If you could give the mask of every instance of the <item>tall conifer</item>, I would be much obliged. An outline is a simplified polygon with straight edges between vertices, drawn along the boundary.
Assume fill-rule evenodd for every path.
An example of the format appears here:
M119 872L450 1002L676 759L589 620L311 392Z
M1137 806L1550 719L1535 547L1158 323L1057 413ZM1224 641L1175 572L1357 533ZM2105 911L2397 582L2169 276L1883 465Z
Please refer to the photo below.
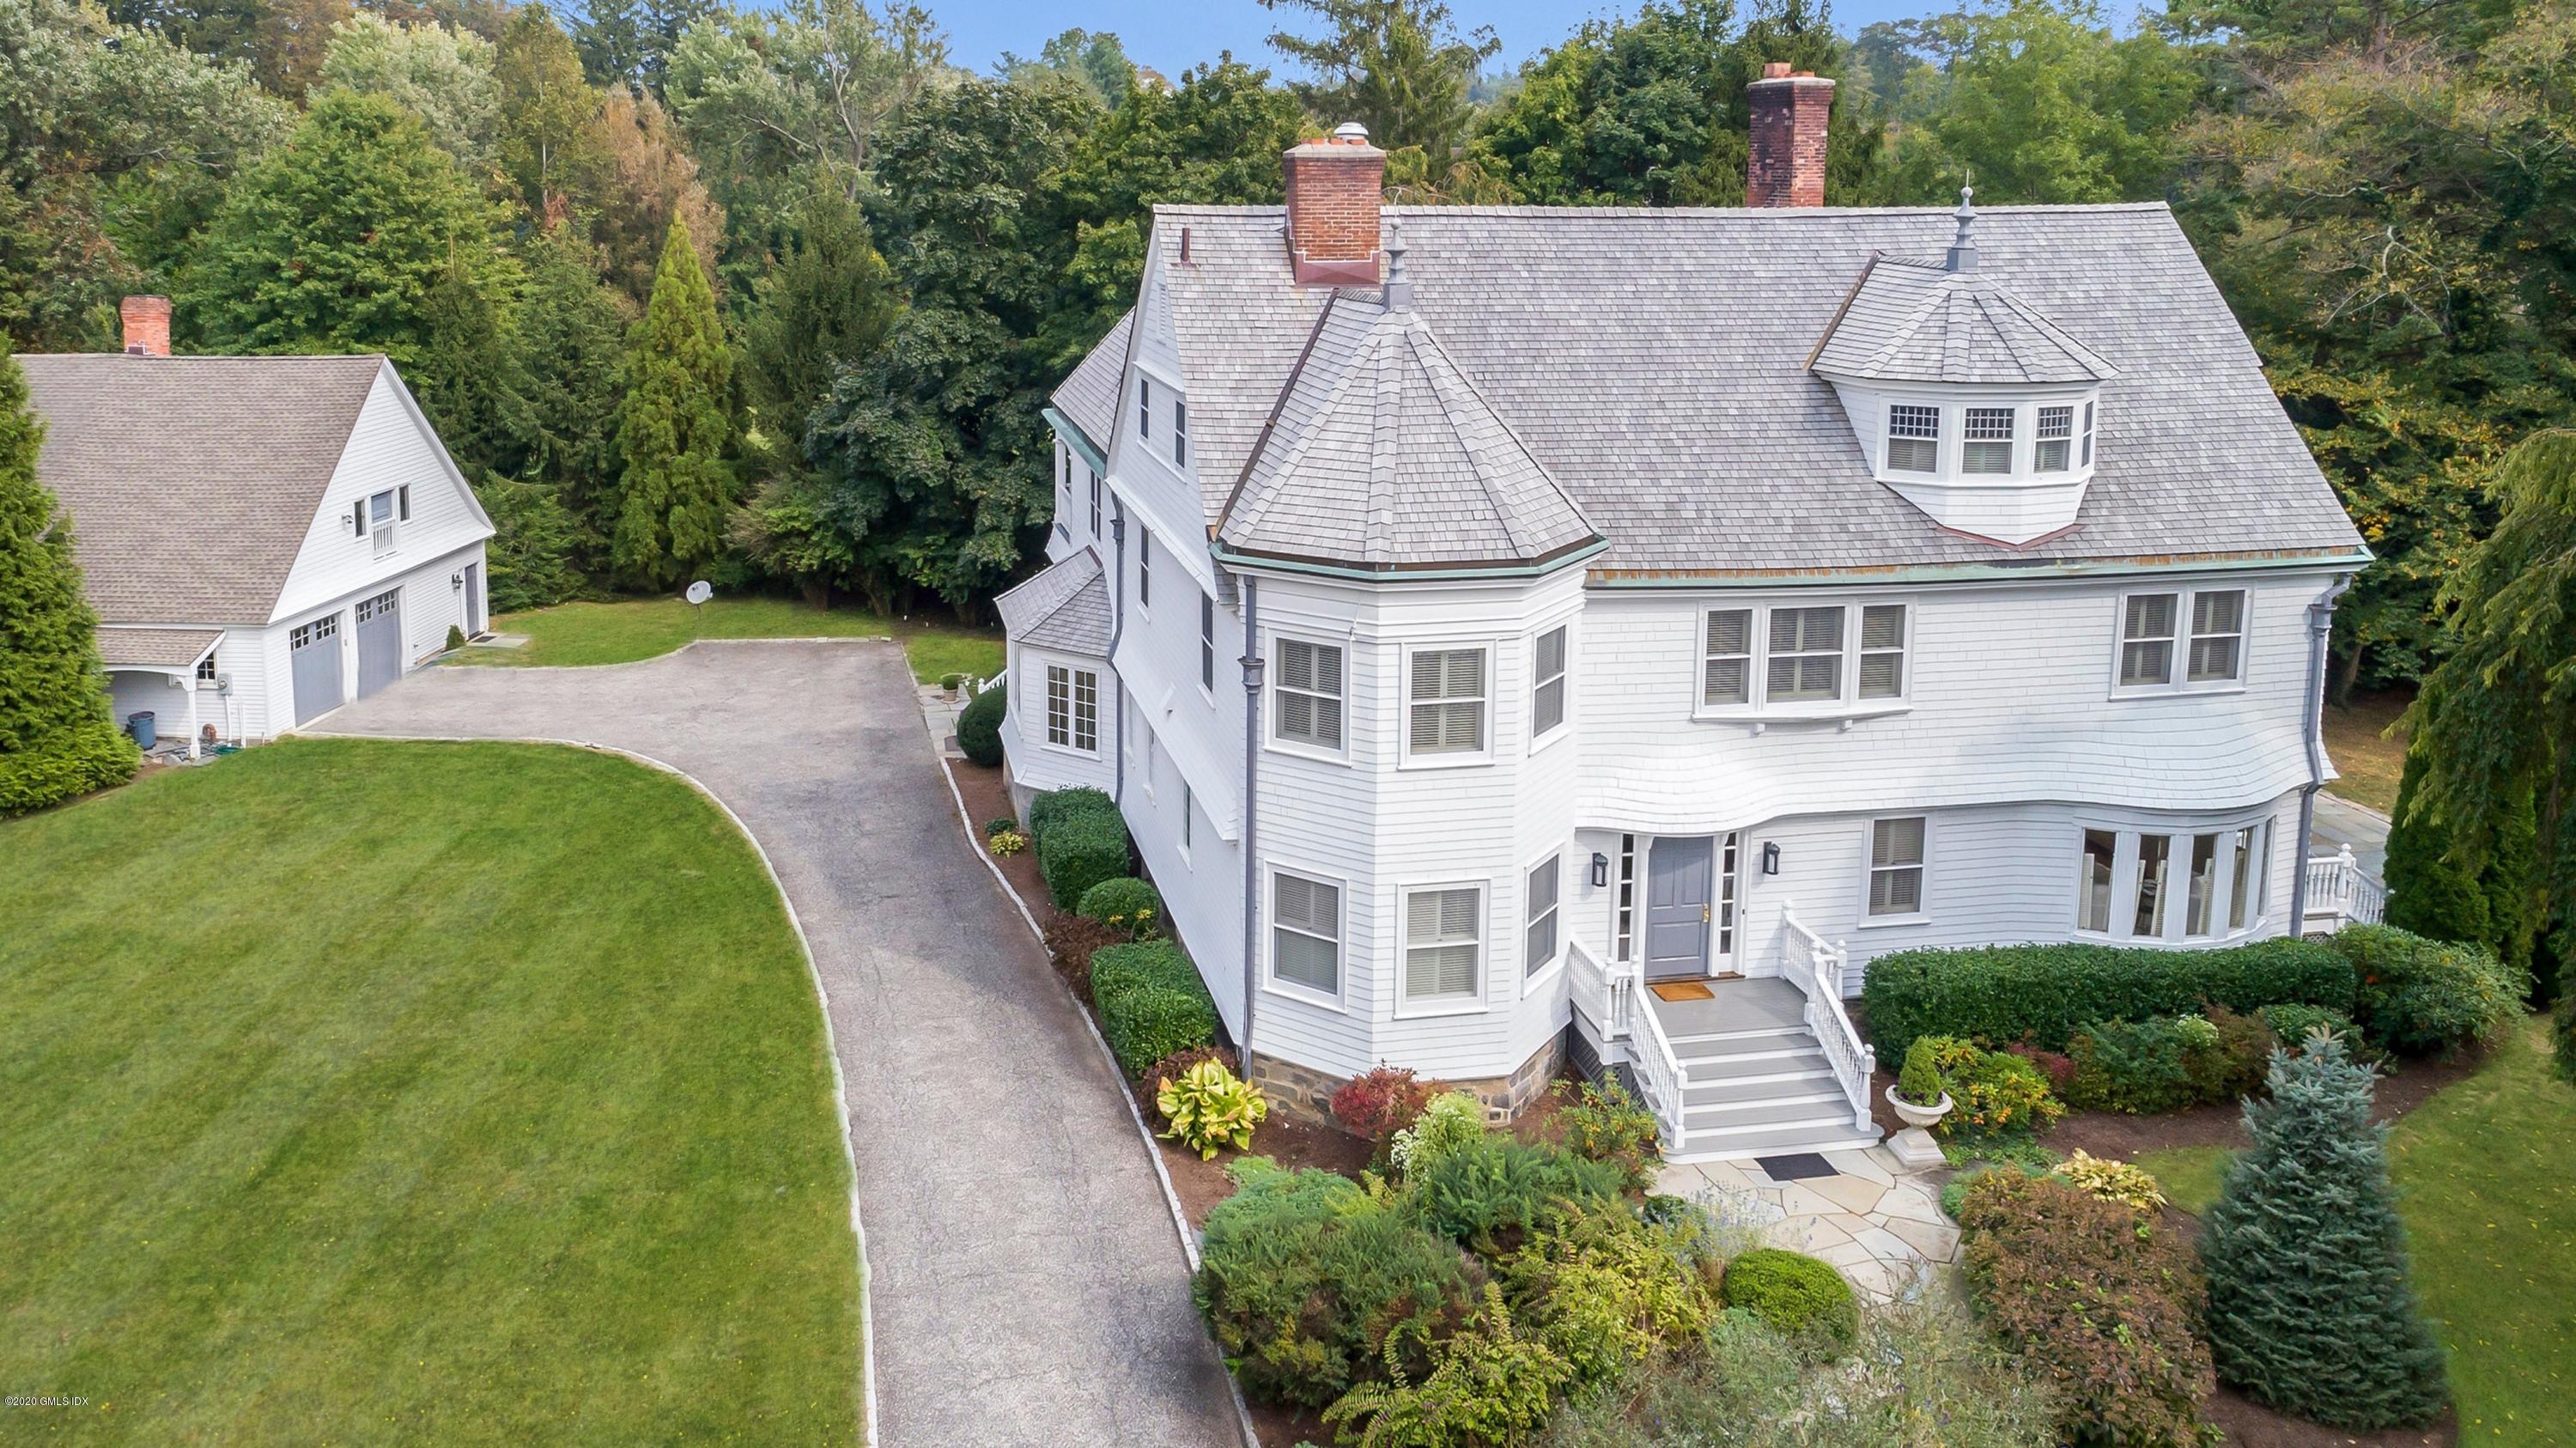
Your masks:
M733 358L685 222L675 219L669 229L645 318L635 332L630 352L627 391L619 413L618 445L623 464L620 502L611 542L612 564L619 573L648 586L667 587L718 556L724 547L727 515L733 503Z

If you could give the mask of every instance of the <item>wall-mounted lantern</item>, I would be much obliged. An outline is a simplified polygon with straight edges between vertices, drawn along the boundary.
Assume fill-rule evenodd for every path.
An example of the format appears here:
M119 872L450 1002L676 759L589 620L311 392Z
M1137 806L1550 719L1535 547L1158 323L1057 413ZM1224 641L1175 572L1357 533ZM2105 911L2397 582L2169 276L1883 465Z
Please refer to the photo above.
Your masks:
M1777 876L1780 871L1781 852L1778 843L1766 840L1761 847L1761 873L1766 876Z
M1609 879L1609 860L1604 853L1594 852L1590 859L1590 881L1592 886L1596 888L1606 887Z

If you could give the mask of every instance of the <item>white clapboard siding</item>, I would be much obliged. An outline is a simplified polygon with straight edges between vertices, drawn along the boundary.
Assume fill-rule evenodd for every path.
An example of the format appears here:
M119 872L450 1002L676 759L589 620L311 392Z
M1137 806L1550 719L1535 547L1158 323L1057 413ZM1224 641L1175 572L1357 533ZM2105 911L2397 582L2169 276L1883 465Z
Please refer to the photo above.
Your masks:
M380 371L277 602L272 623L309 617L344 600L361 598L480 544L493 535L493 526L415 408L390 365ZM411 487L411 518L398 524L398 547L391 556L377 557L374 538L357 538L349 521L353 507L375 493L404 486ZM425 643L415 624L406 619L407 664L444 637Z

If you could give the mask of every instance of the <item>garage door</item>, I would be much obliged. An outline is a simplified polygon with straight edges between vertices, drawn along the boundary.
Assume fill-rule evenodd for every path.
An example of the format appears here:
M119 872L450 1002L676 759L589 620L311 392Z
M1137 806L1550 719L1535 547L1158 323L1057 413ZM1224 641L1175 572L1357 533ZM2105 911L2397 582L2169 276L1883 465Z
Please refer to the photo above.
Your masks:
M402 671L403 646L400 613L400 591L396 589L362 601L356 607L356 638L358 654L358 696L367 697L398 678Z
M296 723L302 724L342 703L338 615L334 613L291 630L290 640Z

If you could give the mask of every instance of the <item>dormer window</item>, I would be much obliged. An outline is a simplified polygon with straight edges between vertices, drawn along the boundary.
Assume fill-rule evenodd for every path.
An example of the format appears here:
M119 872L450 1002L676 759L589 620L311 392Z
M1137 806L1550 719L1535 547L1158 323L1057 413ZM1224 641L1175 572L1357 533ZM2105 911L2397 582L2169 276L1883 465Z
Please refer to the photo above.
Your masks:
M1936 407L1895 403L1889 407L1887 465L1891 471L1935 473L1939 466L1940 409Z
M2073 431L2074 409L2070 404L2038 407L2036 438L2033 470L2039 473L2061 473L2068 470Z
M2013 469L2014 408L2009 407L1970 407L1965 410L1964 438L1961 464L1963 473L1978 475L2009 475Z

